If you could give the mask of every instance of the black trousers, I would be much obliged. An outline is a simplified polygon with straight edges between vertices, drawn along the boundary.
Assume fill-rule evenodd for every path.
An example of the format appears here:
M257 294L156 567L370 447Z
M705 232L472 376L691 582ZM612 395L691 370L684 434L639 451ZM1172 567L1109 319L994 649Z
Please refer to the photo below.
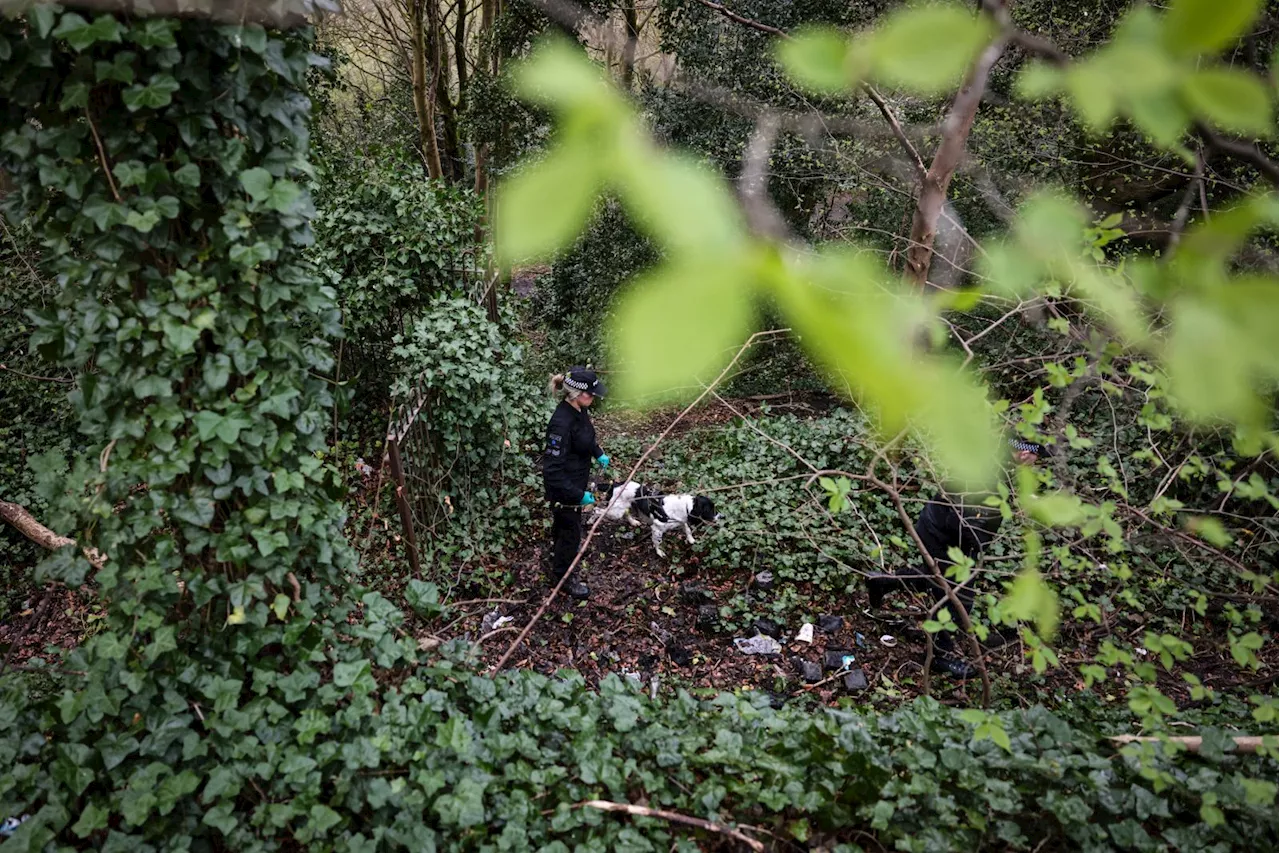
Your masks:
M922 570L916 570L910 573L897 574L891 579L886 579L889 584L902 587L913 591L928 593L932 596L935 603L946 600L946 593L943 587L937 583L932 574L922 574ZM935 646L942 651L951 651L954 647L954 631L941 631L934 635ZM972 611L975 593L969 586L954 589L956 597L968 613ZM938 609L949 611L953 622L960 623L949 602ZM947 565L939 562L939 569L945 573Z
M581 543L583 521L581 508L552 504L552 524L551 528L552 544L550 570L553 578L558 579L567 571L577 553Z

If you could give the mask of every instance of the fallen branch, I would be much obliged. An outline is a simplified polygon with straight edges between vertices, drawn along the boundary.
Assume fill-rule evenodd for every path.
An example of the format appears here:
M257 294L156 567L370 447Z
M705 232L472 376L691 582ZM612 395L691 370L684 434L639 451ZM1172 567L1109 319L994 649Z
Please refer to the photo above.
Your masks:
M19 504L0 500L0 517L31 541L49 550L54 551L77 544L75 540L59 535L36 520L27 509ZM94 548L83 548L83 554L96 569L101 569L107 558Z
M745 844L759 853L763 853L765 848L763 843L744 834L736 829L702 819L664 810L651 809L646 807L600 800L582 802L580 806L610 812L621 812L635 816L659 818L696 827L726 835Z
M1170 736L1164 737L1150 736L1122 735L1106 738L1111 742L1123 745L1131 743L1164 742L1179 744L1186 748L1188 752L1197 754L1201 751L1203 736ZM1260 736L1237 736L1232 738L1233 744L1232 752L1239 753L1258 753L1264 745L1264 738Z

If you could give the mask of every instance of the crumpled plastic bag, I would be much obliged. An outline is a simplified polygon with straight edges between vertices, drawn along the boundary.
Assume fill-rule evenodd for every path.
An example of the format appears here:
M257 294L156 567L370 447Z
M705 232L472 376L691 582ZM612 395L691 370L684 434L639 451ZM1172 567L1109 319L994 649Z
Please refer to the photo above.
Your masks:
M762 634L758 634L750 639L736 638L734 644L740 652L750 655L759 655L780 654L782 650L781 644L773 638Z

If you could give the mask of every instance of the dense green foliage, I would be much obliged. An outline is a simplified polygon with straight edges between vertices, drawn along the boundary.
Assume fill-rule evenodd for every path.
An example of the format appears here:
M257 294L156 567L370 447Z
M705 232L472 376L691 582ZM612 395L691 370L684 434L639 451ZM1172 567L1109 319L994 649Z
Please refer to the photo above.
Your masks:
M524 369L524 352L501 325L488 321L483 309L465 298L441 296L430 303L395 347L397 380L392 389L409 408L423 400L422 413L403 454L412 449L413 497L425 510L419 535L432 539L456 537L466 543L458 556L467 559L483 547L502 545L505 537L528 520L528 496L520 485L535 483L527 452L538 449L546 406L541 380Z
M74 438L74 427L66 401L68 374L28 350L33 327L28 311L51 302L54 289L35 267L39 257L28 229L0 222L0 337L0 446L0 499L21 504L40 518L50 504L45 495L55 488ZM9 618L20 606L30 590L30 569L39 554L37 547L5 526L0 532L0 620Z
M307 254L321 278L334 288L342 314L344 336L341 380L375 393L360 395L359 405L376 410L385 420L387 393L395 374L391 352L394 337L405 333L438 295L465 295L474 302L481 294L486 263L485 247L476 245L475 230L482 208L471 194L423 181L420 175L398 168L372 164L360 173L335 170L323 173L316 197L319 211L314 221L316 244Z
M365 173L329 145L312 208L307 86L321 64L308 33L39 7L0 24L0 167L16 181L4 207L41 249L14 248L40 270L5 269L0 334L5 359L29 330L39 363L70 374L76 439L34 427L39 398L22 393L1 463L6 495L27 499L50 525L107 557L99 569L75 546L43 561L35 580L81 588L103 607L102 627L67 654L0 675L0 816L30 815L3 850L692 850L724 839L654 819L602 815L584 803L601 797L762 828L776 840L841 849L1272 849L1276 844L1276 743L1256 755L1226 756L1226 732L1206 727L1199 757L1153 743L1116 748L1081 714L945 709L927 698L882 716L795 707L774 711L755 693L697 697L670 687L657 699L613 676L591 689L576 673L477 672L472 645L434 640L454 614L433 583L395 578L409 610L355 583L356 555L343 536L344 446L329 447L337 380L375 396L420 385L431 393L432 492L473 538L525 522L526 451L542 409L508 316L492 324L450 273L475 234L477 199L408 178L402 162ZM991 420L1071 450L1049 469L991 486L1010 523L989 568L1021 572L1004 601L983 598L984 619L1038 624L1022 633L1037 674L1057 664L1047 612L1064 600L1078 624L1104 626L1111 636L1079 671L1086 684L1113 683L1147 731L1168 731L1167 681L1203 646L1257 669L1275 584L1274 283L1235 270L1236 250L1275 218L1256 200L1189 231L1172 263L1115 262L1107 233L1071 205L1046 196L1028 206L1007 241L986 244L985 274L1003 287L935 302L904 294L868 252L801 253L750 230L719 178L657 145L629 106L568 51L547 50L521 85L560 122L544 158L509 187L507 257L567 247L610 192L598 230L558 265L547 316L582 315L606 328L631 390L661 397L704 381L771 310L793 322L837 389L856 388L878 419L837 412L814 422L785 417L682 438L663 457L673 481L707 488L789 477L742 490L735 515L769 520L768 532L741 524L699 544L725 570L743 572L765 559L786 584L845 593L855 569L913 561L890 495L856 473L888 477L915 501L937 491L936 457L970 474L985 470L1001 443ZM936 56L906 70L897 52L826 37L827 52L790 54L793 71L845 85L854 67L929 93L944 91L983 32L964 20ZM1180 116L1222 120L1183 78L1203 44L1173 41L1150 52L1176 51ZM1051 319L995 333L1011 294L1045 307ZM966 325L968 363L915 346ZM1203 341L1238 347L1209 375L1195 359ZM654 262L657 268L612 308L612 285ZM497 29L517 54L543 19ZM884 426L923 426L912 441L880 443ZM1251 719L1274 725L1275 696L1257 696ZM1165 23L1184 36L1190 0L1177 0ZM353 365L340 371L332 347L346 331ZM838 12L797 7L783 26ZM1238 695L1221 722L1250 723ZM645 241L608 246L632 222ZM777 193L787 203L814 196L803 186ZM790 86L770 67L765 84Z

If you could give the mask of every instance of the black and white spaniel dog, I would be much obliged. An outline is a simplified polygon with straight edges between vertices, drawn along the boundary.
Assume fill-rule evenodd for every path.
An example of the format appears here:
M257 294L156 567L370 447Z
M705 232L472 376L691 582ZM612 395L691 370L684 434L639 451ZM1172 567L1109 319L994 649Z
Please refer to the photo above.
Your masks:
M682 527L689 545L695 544L691 528L720 521L721 515L717 513L713 502L708 497L685 494L662 494L633 480L618 484L610 483L599 484L598 489L605 492L603 511L608 521L624 521L634 528L646 524L650 527L652 543L659 557L666 557L661 548L661 539L669 531Z

